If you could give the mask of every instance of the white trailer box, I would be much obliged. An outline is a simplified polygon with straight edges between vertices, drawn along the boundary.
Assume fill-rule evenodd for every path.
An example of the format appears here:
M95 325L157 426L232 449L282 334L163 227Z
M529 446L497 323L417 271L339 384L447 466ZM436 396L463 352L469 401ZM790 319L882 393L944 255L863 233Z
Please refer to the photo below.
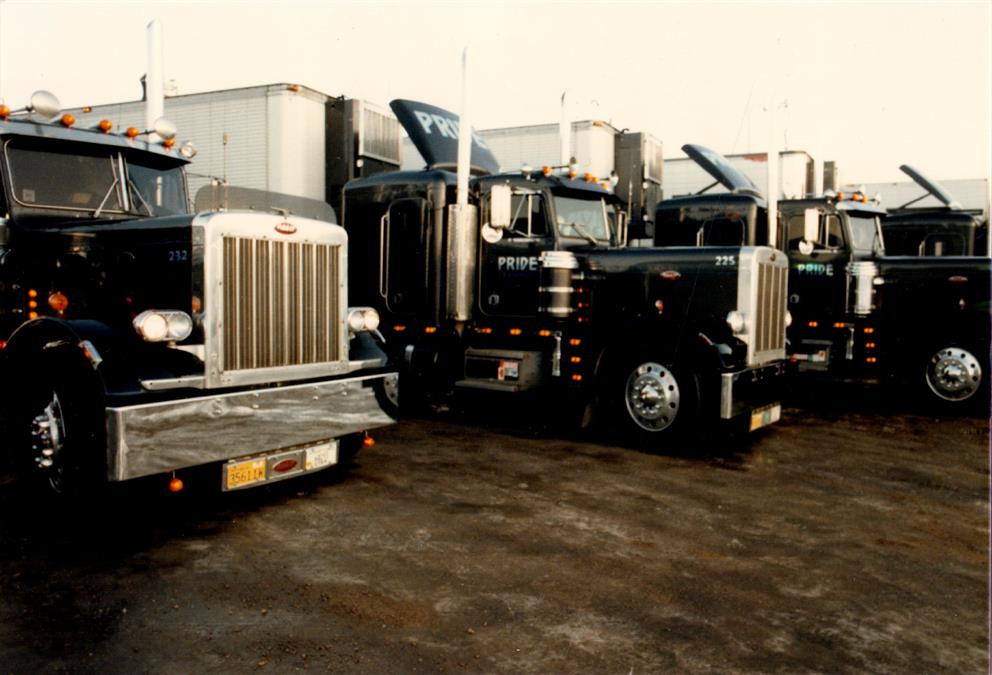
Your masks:
M513 171L526 165L536 169L545 166L555 166L560 164L559 124L536 125L482 130L476 132L483 138L501 166L501 171ZM620 132L605 121L579 121L572 123L570 146L572 155L576 160L580 175L589 172L600 178L608 177L614 168L614 137ZM402 169L422 169L425 163L408 138L403 138Z
M366 161L392 170L399 166L399 125L390 111L363 102L330 96L309 88L293 84L271 84L244 88L166 97L164 103L165 116L177 125L179 141L191 140L199 151L188 173L191 194L210 182L226 182L230 185L327 201L337 208L337 200L343 178L364 175L361 170ZM134 101L88 107L71 111L77 118L77 126L94 126L102 119L109 119L115 125L114 132L123 132L129 126L144 127L144 102ZM341 123L340 116L346 113L355 117L354 123ZM347 161L347 168L337 165Z
M818 194L820 190L815 181L814 160L809 154L803 151L784 151L780 153L779 176L779 199L793 199ZM666 198L674 197L697 193L713 183L714 179L691 159L687 158L666 159L664 163L664 191ZM733 166L749 177L762 192L766 192L768 184L768 153L750 153L724 156ZM726 191L719 185L714 188L715 192Z

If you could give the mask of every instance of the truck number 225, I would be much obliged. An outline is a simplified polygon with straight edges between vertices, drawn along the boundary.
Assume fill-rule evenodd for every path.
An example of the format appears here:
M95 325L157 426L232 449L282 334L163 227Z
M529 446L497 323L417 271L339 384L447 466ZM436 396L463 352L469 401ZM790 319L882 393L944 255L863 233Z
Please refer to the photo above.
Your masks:
M736 266L736 257L729 255L719 255L715 257L715 266Z

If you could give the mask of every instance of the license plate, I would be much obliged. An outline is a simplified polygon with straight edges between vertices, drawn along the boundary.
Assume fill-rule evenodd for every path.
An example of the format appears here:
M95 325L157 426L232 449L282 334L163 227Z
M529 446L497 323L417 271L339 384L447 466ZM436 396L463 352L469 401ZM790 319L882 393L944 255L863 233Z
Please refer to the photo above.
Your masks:
M336 463L337 459L337 441L331 441L306 448L305 470L309 471L327 466Z
M248 486L266 480L266 459L252 459L239 462L228 463L224 467L226 489L230 490Z
M781 404L775 404L753 412L751 416L750 427L750 432L779 421L781 414Z

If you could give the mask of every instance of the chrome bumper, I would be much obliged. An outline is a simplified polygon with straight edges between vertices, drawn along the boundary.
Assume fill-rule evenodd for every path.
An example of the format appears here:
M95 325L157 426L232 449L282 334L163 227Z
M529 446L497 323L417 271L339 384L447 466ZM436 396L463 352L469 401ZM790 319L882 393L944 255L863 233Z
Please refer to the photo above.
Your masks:
M382 390L384 381L395 374L377 375L200 397L106 409L108 480L119 481L334 438L387 425L396 422L383 409L376 397L376 390Z
M784 372L784 362L777 362L770 365L760 366L739 371L722 374L720 384L720 418L726 420L750 413L757 409L779 401L781 397L781 389Z

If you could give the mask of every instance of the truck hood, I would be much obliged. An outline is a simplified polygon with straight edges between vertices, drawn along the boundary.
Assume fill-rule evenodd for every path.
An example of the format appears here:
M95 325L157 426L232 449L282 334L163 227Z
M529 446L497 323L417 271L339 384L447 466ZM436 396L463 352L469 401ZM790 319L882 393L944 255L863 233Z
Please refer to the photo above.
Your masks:
M682 146L682 150L702 168L731 192L748 194L763 197L763 193L749 178L736 168L723 156L703 146L695 144L687 144Z
M905 164L898 167L922 188L948 208L954 210L958 210L962 207L959 202L937 182L930 179L910 165Z
M440 169L455 170L457 166L457 151L459 132L459 116L447 110L428 104L411 100L397 99L390 102L390 106L396 115L398 120L425 161L428 169ZM499 163L485 142L473 129L471 148L471 173L478 175L498 173Z

